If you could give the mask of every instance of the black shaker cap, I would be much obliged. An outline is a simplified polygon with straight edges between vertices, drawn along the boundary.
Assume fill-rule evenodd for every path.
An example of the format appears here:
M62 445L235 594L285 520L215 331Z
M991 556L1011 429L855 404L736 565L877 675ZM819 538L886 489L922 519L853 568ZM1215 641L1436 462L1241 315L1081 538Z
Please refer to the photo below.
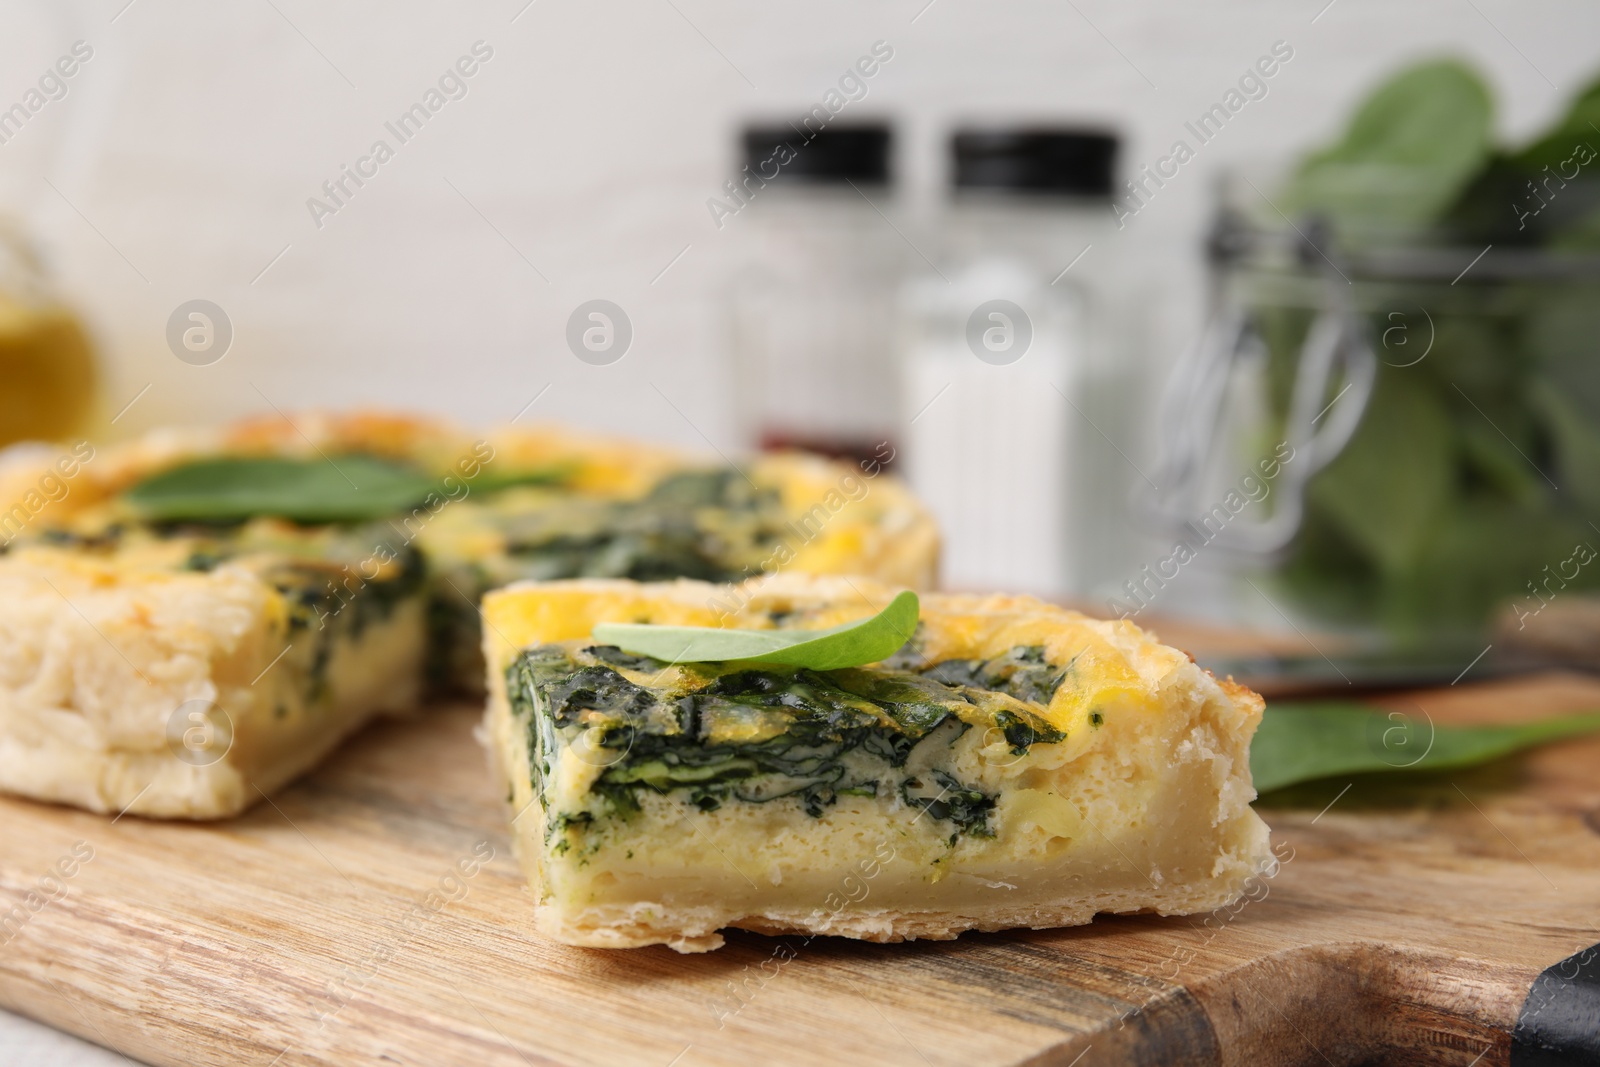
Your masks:
M768 178L778 163L773 158L780 145L787 145L793 156L778 170L782 179L819 183L888 184L891 131L887 124L863 123L817 128L815 119L792 124L749 126L743 133L744 158L751 171Z
M1102 197L1112 195L1114 163L1118 145L1117 135L1105 131L1063 127L1022 127L1014 128L967 128L956 130L951 139L954 187L961 190L988 190Z

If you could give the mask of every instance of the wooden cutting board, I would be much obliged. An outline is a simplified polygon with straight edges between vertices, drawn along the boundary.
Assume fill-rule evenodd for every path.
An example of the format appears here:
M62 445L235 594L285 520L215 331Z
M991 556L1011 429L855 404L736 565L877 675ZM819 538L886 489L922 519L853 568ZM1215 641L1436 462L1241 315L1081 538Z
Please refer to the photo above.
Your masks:
M539 939L530 928L530 899L509 852L504 810L473 732L478 710L456 705L366 731L318 773L229 824L185 825L106 817L0 799L0 894L40 905L0 948L0 1004L155 1064L637 1064L646 1067L803 1063L968 1064L1506 1064L1517 1014L1539 971L1600 939L1600 740L1569 742L1479 771L1402 784L1364 779L1303 787L1291 803L1263 810L1284 863L1261 899L1209 918L1106 917L1087 927L889 946L734 934L726 949L704 956L574 949ZM1396 704L1443 722L1525 719L1600 706L1600 680L1557 676L1407 695Z

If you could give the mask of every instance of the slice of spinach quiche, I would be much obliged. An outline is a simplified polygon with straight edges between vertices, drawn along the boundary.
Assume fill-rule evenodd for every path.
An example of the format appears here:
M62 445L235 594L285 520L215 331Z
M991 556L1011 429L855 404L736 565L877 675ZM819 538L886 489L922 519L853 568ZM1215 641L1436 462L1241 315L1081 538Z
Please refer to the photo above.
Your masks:
M596 639L609 623L814 631L869 616L892 600L893 587L863 579L774 574L731 594L709 583L584 580L518 584L490 594L484 605L491 692L486 735L506 781L514 839L537 898L536 925L546 935L577 946L622 947L664 944L685 952L715 949L726 926L769 933L835 934L876 941L953 937L965 930L1078 925L1103 912L1195 913L1230 903L1268 859L1268 830L1254 811L1247 749L1264 707L1255 693L1211 675L1127 622L1102 622L1025 597L925 595L913 637L891 657L856 667L817 670L800 662L668 662Z
M219 429L163 431L115 448L14 452L0 470L0 704L0 791L107 812L207 819L234 814L320 761L343 738L377 714L412 710L428 685L482 690L478 600L484 591L517 579L598 576L648 579L686 575L728 582L777 568L871 574L917 587L931 583L938 542L926 514L894 480L800 454L762 457L736 469L648 446L594 439L548 428L508 429L477 438L442 423L377 413L253 421Z

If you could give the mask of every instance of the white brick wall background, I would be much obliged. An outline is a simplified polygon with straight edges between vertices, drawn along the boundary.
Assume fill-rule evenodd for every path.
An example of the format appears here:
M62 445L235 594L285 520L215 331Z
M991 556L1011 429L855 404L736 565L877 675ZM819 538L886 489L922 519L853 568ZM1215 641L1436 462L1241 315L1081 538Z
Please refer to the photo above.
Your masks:
M0 151L0 211L20 217L45 248L65 289L90 318L107 360L107 416L150 385L116 430L316 404L389 404L438 410L471 420L505 420L551 382L532 414L689 444L736 445L724 374L721 296L741 219L718 232L704 203L733 171L733 131L742 118L784 116L812 103L879 38L896 52L851 114L895 118L900 137L897 165L911 204L925 211L936 205L944 133L962 119L1079 119L1112 124L1125 132L1124 166L1152 161L1276 39L1291 43L1295 59L1124 230L1120 247L1150 304L1152 368L1166 365L1199 328L1198 250L1211 179L1223 165L1283 160L1332 133L1361 89L1407 59L1449 51L1471 57L1496 87L1503 132L1520 136L1549 119L1600 66L1600 10L1582 0L1413 0L1162 2L842 0L776 5L707 0L506 0L466 3L152 0L8 3L0 8L0 108L9 107L79 38L95 49L60 100L46 105ZM494 54L452 100L319 230L304 203L480 39ZM571 309L594 296L619 302L635 323L633 350L618 364L593 368L573 359L561 339ZM175 305L200 296L224 306L236 329L232 351L213 367L185 366L165 348L164 326ZM70 1062L44 1044L16 1044L0 1024L0 1058L9 1063ZM1145 446L1136 426L1112 430L1135 455ZM650 382L668 389L684 416L663 401Z

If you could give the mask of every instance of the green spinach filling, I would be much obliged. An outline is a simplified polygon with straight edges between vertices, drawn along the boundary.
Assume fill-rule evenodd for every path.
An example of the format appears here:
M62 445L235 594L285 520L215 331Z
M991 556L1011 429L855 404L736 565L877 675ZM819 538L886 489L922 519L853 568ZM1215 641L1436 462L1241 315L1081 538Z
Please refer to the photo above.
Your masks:
M1048 704L1072 667L1058 667L1047 662L1043 646L1016 646L1002 656L988 660L947 660L924 668L921 674L947 684L973 687L1006 693L1026 702Z
M476 605L484 593L515 581L584 578L621 578L651 582L684 577L713 582L737 582L758 574L781 541L796 539L776 487L755 487L732 469L699 469L668 475L643 497L625 500L604 500L551 491L535 501L525 498L471 505L475 521L503 536L505 552L477 560L435 560L430 603L430 679L443 685L482 678L481 634Z
M648 581L685 577L715 582L739 581L760 570L758 563L790 532L777 488L753 486L733 469L684 471L661 480L646 496L635 500L601 501L572 497L537 510L500 516L510 554L509 567L516 577L544 580L583 577L609 577Z
M289 596L294 633L310 630L318 644L311 662L311 699L323 694L331 650L329 626L357 638L370 620L386 618L398 601L415 594L427 598L428 681L438 688L476 688L483 679L478 602L486 591L523 579L615 577L646 581L687 577L716 582L739 581L759 573L780 542L795 539L777 487L753 485L733 468L685 470L666 476L641 498L622 500L599 499L570 490L551 471L514 474L491 484L487 473L474 482L472 495L434 506L396 511L393 520L265 524L223 510L208 520L155 519L114 511L73 528L44 527L18 540L111 558L153 543L182 542L188 551L170 566L205 573L225 563L279 556L284 562L264 567L263 577ZM429 528L436 512L447 507L465 512L469 525L505 547L466 559L446 540L433 540ZM381 550L391 553L399 573L350 585L342 564L354 569ZM345 482L335 478L333 497Z
M940 769L941 754L974 725L1000 730L1015 754L1066 738L1039 713L1068 672L1045 663L1042 648L1018 647L996 661L928 665L922 671L884 668L823 671L783 667L740 669L714 664L672 666L611 647L570 643L525 649L505 671L512 712L528 733L532 786L547 808L546 836L608 816L625 818L639 811L643 791L677 796L704 811L714 810L731 801L761 804L787 798L817 819L842 796L896 797L959 835L993 836L990 820L997 797ZM602 769L587 791L594 800L579 811L554 811L549 801L552 770L563 750L581 744L582 760Z
M336 569L331 563L289 559L265 568L261 576L287 598L290 640L310 642L313 651L306 677L306 699L313 704L328 695L327 672L337 640L360 641L368 627L388 620L399 606L419 596L424 588L426 572L422 555L414 547L393 546L393 566L374 579L352 578L348 567Z

